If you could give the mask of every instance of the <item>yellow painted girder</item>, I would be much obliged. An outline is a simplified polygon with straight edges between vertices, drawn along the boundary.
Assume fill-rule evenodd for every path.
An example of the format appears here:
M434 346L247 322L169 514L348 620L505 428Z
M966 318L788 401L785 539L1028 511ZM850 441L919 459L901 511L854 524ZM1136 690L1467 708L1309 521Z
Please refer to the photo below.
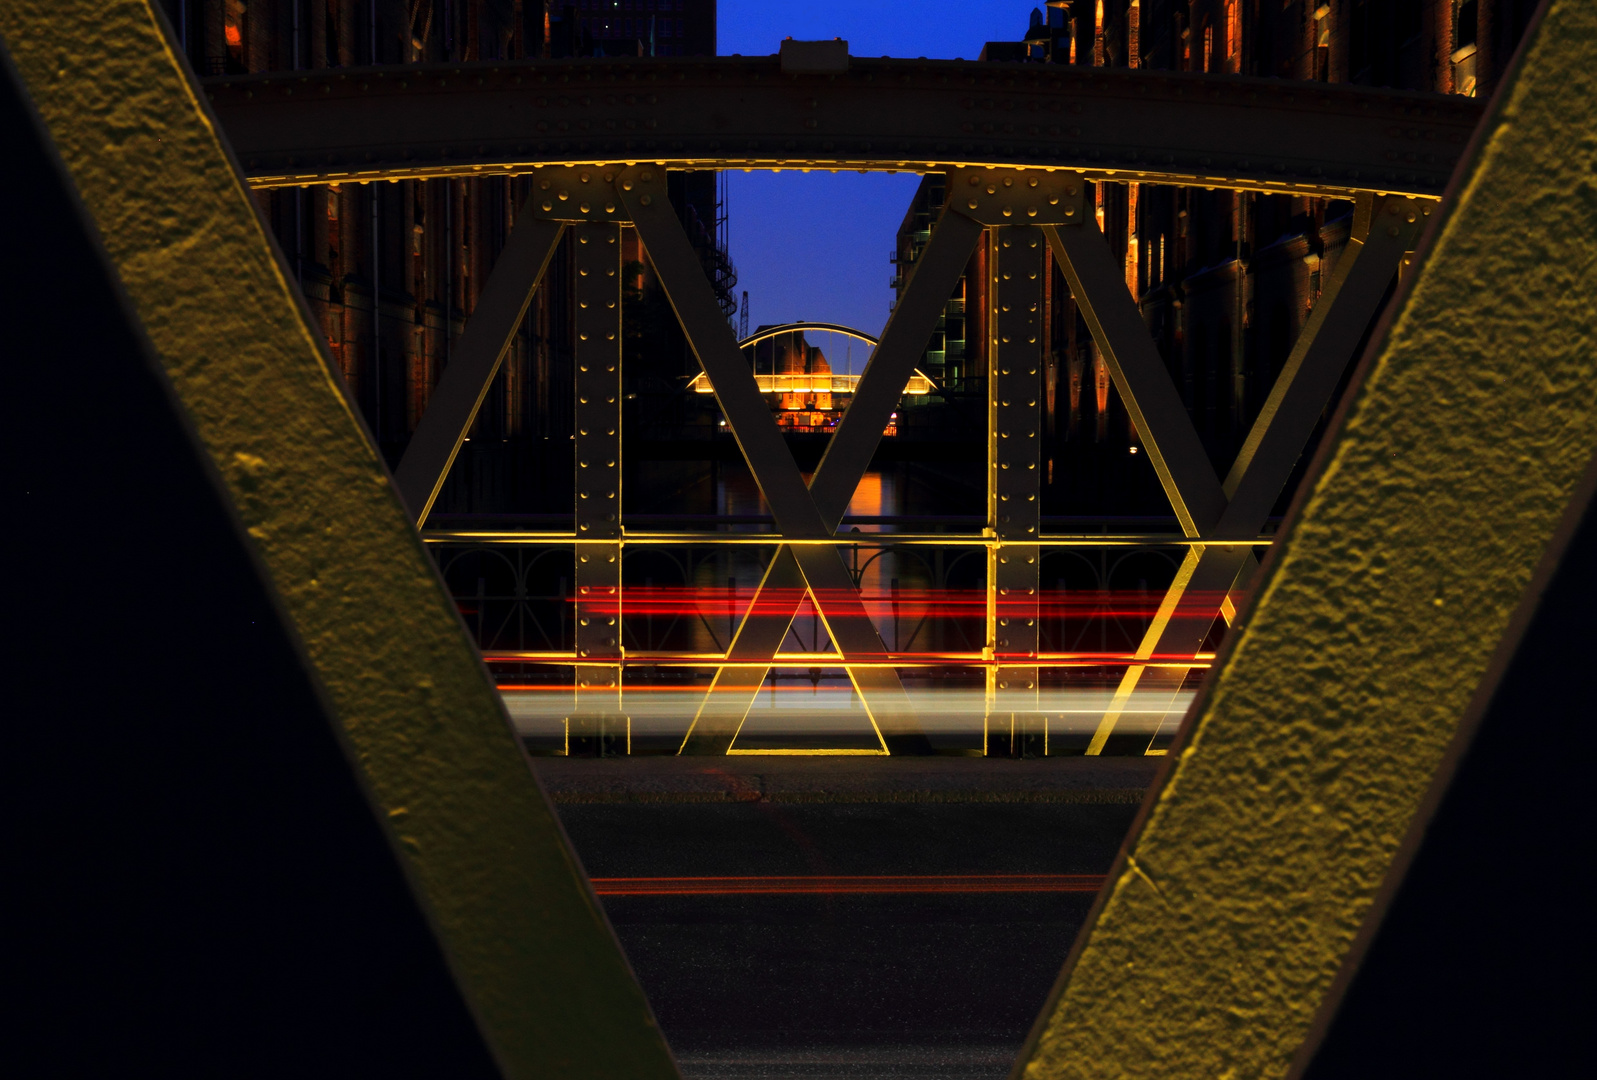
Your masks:
M0 33L175 395L252 544L267 581L404 860L468 1003L506 1077L675 1077L676 1070L639 989L530 771L506 714L356 412L350 406L204 104L198 100L146 0L0 0Z
M1376 332L1370 355L1268 561L1244 632L1228 642L1171 755L1168 775L1155 790L1016 1067L1017 1078L1269 1078L1289 1075L1342 968L1508 625L1597 445L1597 315L1589 285L1596 262L1597 7L1583 0L1556 0L1527 35L1524 59L1491 106L1397 308Z

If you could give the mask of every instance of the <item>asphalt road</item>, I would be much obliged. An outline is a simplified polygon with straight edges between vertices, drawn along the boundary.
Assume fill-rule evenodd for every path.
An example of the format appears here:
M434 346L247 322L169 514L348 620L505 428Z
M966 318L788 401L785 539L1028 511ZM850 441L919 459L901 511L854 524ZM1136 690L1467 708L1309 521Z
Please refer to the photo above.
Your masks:
M602 902L687 1076L724 1080L833 1077L1004 1078L1093 900L1093 892L986 892L984 875L1101 875L1107 870L1136 811L1155 761L1062 759L1039 762L723 759L706 766L675 759L541 762L540 775L591 878L909 876L939 892L606 896Z

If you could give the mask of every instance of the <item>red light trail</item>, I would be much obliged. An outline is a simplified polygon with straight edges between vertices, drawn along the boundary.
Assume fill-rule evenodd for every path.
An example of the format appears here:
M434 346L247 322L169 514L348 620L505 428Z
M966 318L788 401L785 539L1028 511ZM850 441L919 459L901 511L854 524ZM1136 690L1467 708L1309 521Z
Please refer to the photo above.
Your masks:
M876 895L982 893L1097 893L1107 878L1103 875L1039 874L978 874L974 875L892 875L644 877L592 878L591 883L596 895L622 897L663 896L808 895Z
M665 586L634 586L599 594L598 590L580 597L586 614L660 617L704 615L724 618L729 612L784 616L810 601L809 589L762 589L756 601L753 588L734 591L721 587ZM999 617L1037 617L1047 619L1150 618L1159 610L1161 593L1096 590L1060 594L1056 592L1030 597L998 595L994 613ZM888 613L895 605L901 615L937 617L986 617L989 594L985 589L936 589L907 588L894 591L868 590L832 597L826 589L817 594L823 610L836 607L836 600L856 596L874 613ZM1226 594L1215 592L1212 596L1190 591L1184 595L1188 604L1210 603L1217 613ZM570 597L566 602L575 604L579 598Z

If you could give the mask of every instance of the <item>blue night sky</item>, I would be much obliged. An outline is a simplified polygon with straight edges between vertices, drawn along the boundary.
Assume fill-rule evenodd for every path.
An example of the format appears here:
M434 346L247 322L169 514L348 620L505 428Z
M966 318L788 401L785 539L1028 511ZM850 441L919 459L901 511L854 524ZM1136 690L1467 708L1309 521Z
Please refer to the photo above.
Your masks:
M731 253L739 273L739 289L749 291L751 327L800 320L838 322L877 335L889 315L894 237L919 180L915 175L733 172L729 186ZM719 53L765 56L776 52L782 39L847 39L851 55L975 59L986 40L1018 40L1025 34L1031 9L1043 4L1024 0L720 0L718 11Z

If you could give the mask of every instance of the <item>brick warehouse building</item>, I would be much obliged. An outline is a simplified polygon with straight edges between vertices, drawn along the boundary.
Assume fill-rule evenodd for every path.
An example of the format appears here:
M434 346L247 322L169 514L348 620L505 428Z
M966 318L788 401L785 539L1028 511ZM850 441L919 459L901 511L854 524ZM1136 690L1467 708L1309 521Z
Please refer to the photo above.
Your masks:
M397 462L428 401L533 181L527 177L493 177L370 184L336 184L259 192L255 195L362 414L391 465ZM161 0L178 43L197 74L219 76L383 64L460 62L589 56L714 54L716 0L242 0ZM570 240L556 254L436 506L436 512L569 512L571 411ZM649 274L630 229L632 275L628 283L628 373L644 399L663 398L648 415L691 423L696 403L675 390L697 367ZM672 174L672 196L730 315L734 275L717 232L719 208L715 173Z
M1348 239L1352 206L1347 201L1150 185L1096 184L1096 214L1218 472L1228 468ZM986 44L981 59L994 63L1056 63L1213 72L1480 95L1495 88L1536 5L1534 0L1053 0L1034 10L1024 39ZM1077 515L1162 515L1169 508L1051 253L1047 289L1050 355L1045 386L1045 513ZM980 426L985 418L986 330L986 249L974 257L921 364L943 390L939 401L905 410L908 429ZM925 177L900 227L894 259L900 288L944 199L942 176ZM965 486L981 487L974 472Z

